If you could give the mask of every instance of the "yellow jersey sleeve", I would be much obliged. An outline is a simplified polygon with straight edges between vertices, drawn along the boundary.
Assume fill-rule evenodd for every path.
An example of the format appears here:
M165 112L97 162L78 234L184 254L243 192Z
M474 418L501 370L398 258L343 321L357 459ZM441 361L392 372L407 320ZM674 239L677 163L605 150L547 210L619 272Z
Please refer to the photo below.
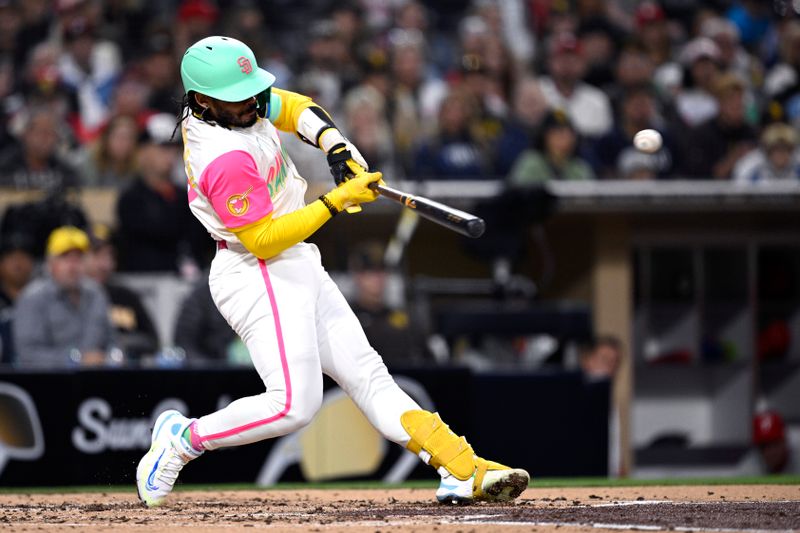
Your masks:
M273 87L271 91L270 112L269 120L280 130L293 133L297 133L300 114L306 109L312 106L316 105L311 98L297 93Z
M247 250L260 259L268 259L277 255L288 248L306 239L332 217L331 213L322 201L316 200L303 208L273 219L271 214L259 220L241 227L228 229L234 233Z

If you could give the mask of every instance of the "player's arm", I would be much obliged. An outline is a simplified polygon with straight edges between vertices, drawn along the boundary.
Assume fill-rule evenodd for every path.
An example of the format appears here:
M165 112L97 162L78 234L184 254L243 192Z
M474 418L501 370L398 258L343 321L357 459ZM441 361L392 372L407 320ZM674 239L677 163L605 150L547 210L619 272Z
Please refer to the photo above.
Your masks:
M362 155L355 147L339 130L333 122L329 114L309 97L273 87L271 93L269 119L279 130L295 133L305 142L322 150L326 155L335 181L337 185L355 175L367 170L368 166Z
M375 200L378 194L367 186L371 183L381 180L381 173L362 172L303 208L276 218L269 215L253 224L232 230L248 251L262 259L267 259L306 239L337 213L348 207Z
M232 151L220 156L207 167L201 180L201 188L217 214L229 230L237 236L246 249L261 259L267 259L306 239L335 214L348 207L371 201L377 197L377 193L368 188L369 183L379 181L382 174L362 172L355 178L325 194L321 198L298 210L279 217L274 217L272 202L266 182L259 174L253 157L245 151Z

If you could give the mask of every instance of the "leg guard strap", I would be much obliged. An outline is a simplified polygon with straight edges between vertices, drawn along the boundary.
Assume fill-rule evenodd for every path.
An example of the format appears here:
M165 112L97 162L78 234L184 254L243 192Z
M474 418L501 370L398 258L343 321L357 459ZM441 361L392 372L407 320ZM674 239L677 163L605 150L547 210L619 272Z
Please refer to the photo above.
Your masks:
M459 479L464 480L472 476L475 470L474 457L474 451L464 438L456 435L442 421L439 415L420 410L406 411L401 417L401 423L411 438L406 448L418 455L422 449L431 455L429 464L435 468L443 467L449 472Z
M480 499L483 495L482 486L485 475L489 467L489 462L481 458L476 458L475 464L476 466L476 471L473 480L473 497L476 499Z

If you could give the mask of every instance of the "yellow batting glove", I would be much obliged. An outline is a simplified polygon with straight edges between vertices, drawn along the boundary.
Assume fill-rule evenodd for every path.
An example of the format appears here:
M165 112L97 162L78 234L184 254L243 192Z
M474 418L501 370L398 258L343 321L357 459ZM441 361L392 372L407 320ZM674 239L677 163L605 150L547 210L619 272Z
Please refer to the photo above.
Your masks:
M367 172L367 169L359 164L354 159L350 158L345 161L345 164L347 168L353 176L359 175L362 173ZM348 214L355 214L361 212L362 208L358 205L348 207L345 209ZM344 152L350 156L351 152L345 146L334 152Z
M371 202L378 198L379 193L369 188L370 183L382 183L382 173L378 172L361 172L338 186L325 195L329 200L339 211L354 207L360 208L359 204Z

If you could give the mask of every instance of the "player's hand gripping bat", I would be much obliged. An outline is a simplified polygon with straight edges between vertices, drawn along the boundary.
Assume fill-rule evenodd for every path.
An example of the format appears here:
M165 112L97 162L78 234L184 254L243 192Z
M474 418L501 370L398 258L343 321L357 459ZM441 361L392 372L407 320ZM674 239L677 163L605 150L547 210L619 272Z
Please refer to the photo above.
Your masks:
M412 209L421 216L460 234L473 238L479 238L485 231L485 224L484 220L476 216L420 196L416 196L378 183L374 183L369 186L378 192L384 197L397 202L406 207Z

